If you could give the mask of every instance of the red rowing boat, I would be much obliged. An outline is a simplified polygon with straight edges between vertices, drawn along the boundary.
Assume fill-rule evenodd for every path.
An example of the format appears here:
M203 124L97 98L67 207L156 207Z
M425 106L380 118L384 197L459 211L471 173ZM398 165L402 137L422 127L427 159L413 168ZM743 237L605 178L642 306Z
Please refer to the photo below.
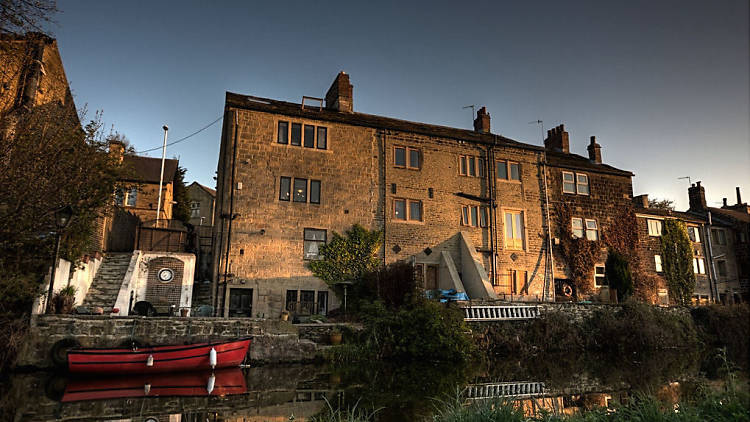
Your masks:
M67 383L61 402L67 402L123 398L148 397L193 396L224 396L245 393L247 389L243 372L238 368L220 370L213 372L209 371L147 375L120 376L98 379L84 379L72 380Z
M101 349L97 348L75 349L68 351L68 370L73 373L122 374L144 373L142 374L200 370L233 367L239 366L246 357L251 340L250 338L220 343L205 343L176 346L161 346L134 348L123 348Z

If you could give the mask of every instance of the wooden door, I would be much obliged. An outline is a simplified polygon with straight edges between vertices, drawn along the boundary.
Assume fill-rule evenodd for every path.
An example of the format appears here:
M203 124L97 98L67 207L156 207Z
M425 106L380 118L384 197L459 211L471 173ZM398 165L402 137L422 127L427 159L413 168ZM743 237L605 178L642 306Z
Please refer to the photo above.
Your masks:
M438 267L434 265L429 265L426 267L425 290L434 290L438 288Z

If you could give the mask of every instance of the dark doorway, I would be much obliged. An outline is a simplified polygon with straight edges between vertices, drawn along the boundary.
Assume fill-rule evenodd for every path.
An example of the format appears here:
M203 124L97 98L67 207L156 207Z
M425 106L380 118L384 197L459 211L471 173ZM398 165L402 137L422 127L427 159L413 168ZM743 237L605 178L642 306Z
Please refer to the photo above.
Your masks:
M230 305L229 308L229 317L252 317L252 307L253 289L230 289L229 298Z
M438 288L438 266L434 265L429 265L426 267L425 290L434 290Z

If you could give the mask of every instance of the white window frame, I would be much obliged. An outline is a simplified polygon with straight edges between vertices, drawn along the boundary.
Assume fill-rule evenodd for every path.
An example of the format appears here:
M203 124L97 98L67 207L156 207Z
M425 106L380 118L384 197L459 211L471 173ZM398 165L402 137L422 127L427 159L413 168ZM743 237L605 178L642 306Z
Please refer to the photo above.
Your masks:
M563 193L572 194L576 194L576 176L574 172L562 171L562 189ZM572 181L566 182L565 177L566 175L570 175L572 177ZM572 190L566 190L566 183L570 184L571 182L572 184Z
M655 269L657 273L662 273L663 271L663 267L661 257L661 255L656 254L658 255L654 255Z
M588 175L584 173L575 173L576 194L588 196L590 193L590 180ZM586 186L586 192L582 192L581 186ZM580 182L581 177L585 177L585 183Z
M608 287L608 283L604 284L599 284L597 280L602 279L606 281L606 269L604 264L597 264L596 266L595 264L594 279L594 283L595 287L599 288L602 287ZM597 274L597 271L600 267L602 270L601 274Z
M504 236L506 249L513 250L525 250L525 212L522 210L517 210L507 209L503 211ZM512 237L508 238L507 215L512 215L511 222L511 227ZM520 215L520 218L516 219L516 215ZM520 219L520 228L517 224Z
M691 239L692 242L697 243L701 243L701 239L699 227L695 226L688 226L687 229L688 227L689 236L692 232L693 239Z
M585 235L584 219L579 217L572 217L571 220L571 230L573 238L583 238ZM580 225L580 228L576 228L575 224L577 221ZM580 234L575 233L579 230Z
M650 219L650 217L647 221L648 232L649 236L657 237L662 236L663 228L663 221L656 219Z
M585 235L587 240L594 241L598 241L599 239L599 233L598 224L596 220L594 219L585 219ZM589 236L590 231L594 233L595 239L591 239ZM593 229L589 229L589 223L593 223L594 227Z

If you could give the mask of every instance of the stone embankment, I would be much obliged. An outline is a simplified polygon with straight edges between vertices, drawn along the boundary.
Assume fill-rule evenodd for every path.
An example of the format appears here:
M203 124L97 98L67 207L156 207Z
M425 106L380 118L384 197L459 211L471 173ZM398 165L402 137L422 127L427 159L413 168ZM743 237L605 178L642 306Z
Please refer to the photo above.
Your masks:
M217 341L253 337L253 342L250 351L250 360L255 363L279 363L308 362L316 359L321 349L326 348L327 333L335 328L337 324L318 324L294 325L286 321L248 318L209 318L86 316L60 315L37 315L32 318L30 330L16 362L16 367L41 368L53 368L54 364L51 358L51 352L55 344L62 342L88 347L112 347L130 345L133 341L141 345L156 345L187 344L208 341Z

